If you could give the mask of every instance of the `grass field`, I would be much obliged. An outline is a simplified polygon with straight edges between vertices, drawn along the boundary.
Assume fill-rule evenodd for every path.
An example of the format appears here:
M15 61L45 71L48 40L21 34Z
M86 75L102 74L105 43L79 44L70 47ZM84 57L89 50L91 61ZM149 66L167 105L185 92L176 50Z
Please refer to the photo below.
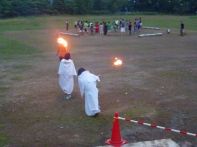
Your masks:
M178 16L156 15L149 15L151 16L145 15L137 15L133 16L125 15L118 16L113 16L61 16L54 16L48 17L50 16L34 17L20 18L10 19L0 20L0 32L1 48L0 57L4 58L5 57L20 55L32 53L39 50L33 49L28 49L28 45L23 43L24 42L18 42L9 38L4 37L3 34L4 32L13 31L35 30L50 29L59 29L64 27L64 23L65 19L69 20L70 24L70 28L74 26L74 22L79 19L85 20L96 21L101 21L105 20L108 21L112 21L116 19L123 18L127 19L134 20L135 17L142 17L143 19L143 24L146 26L155 26L163 28L179 29L180 21L181 20L185 23L186 27L186 30L191 31L197 31L197 16Z
M0 32L9 31L32 30L39 29L53 28L56 29L56 27L60 27L60 28L64 26L64 22L67 18L71 23L73 28L75 20L82 20L99 21L104 21L102 20L108 21L112 21L116 19L124 18L129 20L133 20L137 17L142 17L142 20L144 25L153 26L163 27L164 28L179 29L180 21L182 21L185 23L186 27L187 30L191 30L196 31L197 29L197 16L177 16L169 15L171 16L165 15L117 15L113 16L46 16L34 17L20 18L10 19L0 20Z
M64 29L64 22L67 18L72 24L72 28L75 21L79 19L97 21L125 18L134 20L135 16L120 16L46 16L8 19L0 20L0 146L9 146L13 147L28 146L37 146L41 147L46 146L82 146L86 147L99 145L103 145L105 140L110 137L113 113L118 110L122 116L130 116L136 119L144 118L148 121L155 121L162 125L179 129L187 129L192 132L197 132L196 124L197 120L196 114L197 110L196 90L197 78L197 53L196 49L197 43L197 16L179 16L157 15L141 15L144 26L153 26L162 27L161 31L165 32L167 27L172 30L171 34L160 37L144 38L139 39L137 35L129 36L112 35L105 37L97 35L93 36L86 35L78 38L67 38L72 46L72 56L77 68L83 66L91 71L101 75L100 92L100 97L102 113L98 118L89 118L85 116L83 102L80 97L76 81L72 101L66 101L62 99L62 93L58 87L56 74L58 66L58 61L56 57L56 46L55 39L57 32ZM197 142L195 139L188 137L181 137L175 134L166 133L156 130L152 131L147 128L141 128L121 122L122 132L124 138L131 142L167 138L171 138L181 144L185 141L191 142L195 146ZM123 69L118 70L111 67L111 58L115 55L119 55L125 58ZM179 31L180 19L185 23L187 35L183 37L179 37Z

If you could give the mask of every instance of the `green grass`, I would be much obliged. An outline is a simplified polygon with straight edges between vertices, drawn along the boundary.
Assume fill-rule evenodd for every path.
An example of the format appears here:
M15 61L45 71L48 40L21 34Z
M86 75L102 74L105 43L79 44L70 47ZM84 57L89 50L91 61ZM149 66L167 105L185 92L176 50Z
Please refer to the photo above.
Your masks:
M4 146L8 145L9 141L8 137L2 133L0 133L0 147L6 147Z
M11 77L11 80L16 81L22 81L23 77L19 75L15 75L14 77Z
M8 86L8 81L5 85L5 82L2 82L2 80L0 77L0 105L4 103L1 102L4 102L7 92L10 90L10 86ZM2 127L2 124L0 124L0 131ZM7 85L6 86L6 84L7 84Z
M33 66L25 64L24 64L18 64L20 65L15 65L12 67L16 70L18 71L16 72L21 72L25 70L27 70Z
M143 19L143 24L147 26L157 26L163 28L170 28L179 29L180 25L180 21L183 21L185 24L186 29L189 30L197 31L197 16L169 16L165 15L163 16L148 16L142 17Z
M174 71L169 71L161 72L157 75L163 78L172 79L185 79L183 80L188 79L186 80L191 81L193 82L197 80L197 75L196 77L195 73L191 72L184 70L186 71L182 70L178 70Z
M3 59L11 58L23 55L31 55L38 51L38 49L33 48L25 44L24 44L21 42L14 40L9 39L4 37L1 35L0 36L0 58Z
M3 93L9 90L9 87L5 86L0 86L0 93Z
M8 19L4 19L0 20L0 32L10 31L14 31L27 30L40 29L44 28L41 21L39 21L41 20L35 17L28 17L26 18L20 18Z
M126 111L125 115L127 116L136 117L145 117L147 115L151 114L155 114L156 112L154 108L152 107L135 107L137 108L133 108L127 111Z
M107 123L110 119L111 120L110 118L108 121L108 118L105 118L101 116L102 117L94 118L88 118L84 116L85 117L76 118L76 117L74 118L72 117L68 119L67 117L62 117L58 119L58 122L66 125L71 125L75 124L84 126L88 128L90 126L94 126L96 128L102 125L103 124Z
M4 124L0 123L0 129L4 128Z

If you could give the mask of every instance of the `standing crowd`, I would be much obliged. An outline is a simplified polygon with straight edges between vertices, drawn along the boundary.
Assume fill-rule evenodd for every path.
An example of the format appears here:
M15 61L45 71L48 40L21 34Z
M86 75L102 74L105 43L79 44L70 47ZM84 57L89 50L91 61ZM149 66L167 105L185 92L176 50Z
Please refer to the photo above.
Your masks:
M118 20L118 19L111 22L110 21L106 21L98 22L100 21L93 22L86 20L78 20L74 22L74 27L79 34L82 35L86 34L95 35L93 34L107 35L109 31L110 32L118 32L123 33L127 32L130 35L140 32L141 28L142 30L143 25L141 17L137 18L135 18L134 21L123 19L123 18ZM183 22L181 20L180 27L180 35L183 36L184 36L185 32L185 27ZM65 26L67 32L69 29L69 24L68 20L65 21ZM168 35L170 33L170 29L168 29L167 31Z
M118 20L118 19L111 22L110 21L94 22L93 22L86 20L85 21L81 20L75 21L74 26L74 27L78 33L80 33L82 35L86 33L93 35L94 34L107 35L108 32L119 32L123 33L128 32L129 35L133 34L131 33L135 33L139 32L143 25L141 17L139 18L135 18L135 20L133 22L129 20L123 19Z

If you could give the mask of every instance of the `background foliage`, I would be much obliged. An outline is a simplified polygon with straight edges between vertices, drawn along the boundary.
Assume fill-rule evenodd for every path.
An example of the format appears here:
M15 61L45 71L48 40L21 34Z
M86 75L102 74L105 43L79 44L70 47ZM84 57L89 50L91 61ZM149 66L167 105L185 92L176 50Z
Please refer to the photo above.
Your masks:
M197 0L0 0L0 18L9 17L23 16L36 15L41 15L48 14L46 15L67 14L105 14L118 13L141 12L157 12L161 13L182 14L197 14Z

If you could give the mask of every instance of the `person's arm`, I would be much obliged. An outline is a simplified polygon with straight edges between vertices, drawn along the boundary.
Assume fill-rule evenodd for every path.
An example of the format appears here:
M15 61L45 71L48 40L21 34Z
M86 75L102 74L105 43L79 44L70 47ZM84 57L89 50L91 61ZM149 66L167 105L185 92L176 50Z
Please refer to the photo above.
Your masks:
M84 81L82 81L78 79L79 86L81 97L82 99L85 93L85 86L83 82Z

